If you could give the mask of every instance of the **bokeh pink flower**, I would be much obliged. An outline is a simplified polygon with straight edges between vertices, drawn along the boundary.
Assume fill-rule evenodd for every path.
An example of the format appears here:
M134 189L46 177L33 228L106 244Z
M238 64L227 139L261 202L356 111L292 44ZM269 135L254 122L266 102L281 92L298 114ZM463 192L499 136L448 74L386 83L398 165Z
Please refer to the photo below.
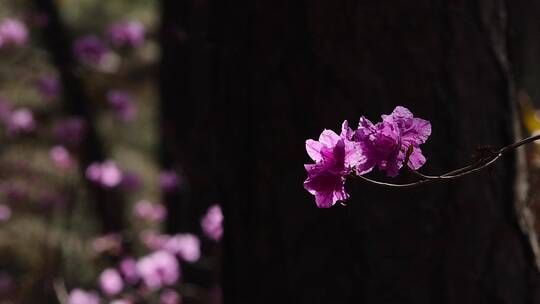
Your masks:
M183 260L187 262L195 262L201 257L200 241L198 237L192 234L186 233L188 234L177 234L169 238L164 244L162 249L176 255Z
M130 21L125 21L117 22L111 25L109 29L109 37L113 46L118 47L135 47L139 46L144 42L145 36L145 27L141 22L134 20Z
M95 292L92 291L90 292L78 288L74 288L70 293L68 299L68 304L100 304L100 300L99 295Z
M122 180L123 174L119 167L112 161L108 160L101 163L92 163L86 170L86 176L89 180L106 188L113 188L119 185Z
M134 213L136 217L145 221L152 222L159 222L165 219L167 212L165 208L162 204L151 203L150 201L146 200L142 200L137 202L134 206Z
M111 268L107 268L100 274L99 281L101 289L106 295L112 296L117 294L122 291L124 284L122 279L120 275L116 269Z
M13 18L7 18L0 23L0 48L7 46L11 46L22 47L27 43L29 34L26 25L21 21L17 19Z
M178 261L170 252L160 250L152 253L139 259L136 266L139 274L144 282L145 286L151 290L155 290L165 286L171 285L177 282L180 276L180 267Z
M201 227L205 235L210 239L217 241L221 240L223 233L223 223L224 217L220 206L216 204L211 206L201 220Z

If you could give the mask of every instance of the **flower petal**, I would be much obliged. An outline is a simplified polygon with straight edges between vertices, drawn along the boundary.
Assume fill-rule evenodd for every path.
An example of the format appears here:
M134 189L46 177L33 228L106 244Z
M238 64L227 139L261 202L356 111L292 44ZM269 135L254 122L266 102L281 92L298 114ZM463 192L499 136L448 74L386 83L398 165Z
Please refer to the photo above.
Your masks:
M323 146L320 142L310 139L306 141L306 151L313 161L318 162L322 160L322 157L320 151Z
M318 141L327 147L334 147L340 139L340 136L335 133L335 132L331 130L325 129L321 134Z

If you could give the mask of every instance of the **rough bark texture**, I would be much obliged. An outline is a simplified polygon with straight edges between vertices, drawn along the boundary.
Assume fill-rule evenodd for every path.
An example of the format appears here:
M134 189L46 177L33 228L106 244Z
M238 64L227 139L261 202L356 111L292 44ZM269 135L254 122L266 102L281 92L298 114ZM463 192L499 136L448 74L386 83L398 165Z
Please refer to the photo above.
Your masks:
M94 125L94 115L82 81L75 73L76 66L72 50L69 32L63 23L57 7L54 0L35 0L34 4L38 12L47 17L47 22L42 31L42 36L53 63L57 68L60 75L63 89L63 104L66 114L82 118L86 123L85 137L80 148L81 172L84 181L88 180L84 177L84 170L93 162L102 161L107 157ZM104 232L121 231L124 226L123 198L118 191L104 189L90 182L86 183L93 196L97 213L102 222L102 228Z
M514 207L514 158L508 156L491 170L449 184L435 184L408 190L388 189L356 182L348 182L352 198L347 207L336 206L327 210L316 210L313 198L301 187L305 174L302 164L309 161L304 149L304 139L317 137L323 128L337 129L344 118L356 123L361 114L376 121L381 113L389 113L397 104L409 107L416 115L431 120L434 132L424 150L429 157L425 172L436 173L468 163L477 145L489 144L498 147L513 141L511 98L513 86L506 48L506 8L504 2L496 0L455 1L357 1L222 0L211 2L210 33L212 66L206 78L191 94L203 93L212 103L210 110L192 102L193 98L179 101L184 115L176 118L187 127L205 118L212 131L190 142L204 142L204 136L217 140L218 145L194 147L180 135L182 152L195 155L213 148L218 155L216 163L189 163L186 178L199 182L198 174L202 172L214 183L219 183L216 192L224 205L226 224L223 288L226 303L449 303L538 303L538 278L526 239L520 231ZM194 78L177 69L177 86L187 87ZM201 205L206 203L204 195L199 195Z

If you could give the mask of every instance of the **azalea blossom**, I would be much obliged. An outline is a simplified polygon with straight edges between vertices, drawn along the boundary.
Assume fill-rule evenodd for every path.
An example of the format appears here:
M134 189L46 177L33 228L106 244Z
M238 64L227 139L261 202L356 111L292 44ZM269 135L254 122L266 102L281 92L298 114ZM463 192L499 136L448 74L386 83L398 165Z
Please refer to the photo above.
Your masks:
M88 292L81 289L75 288L77 289L74 289L70 292L68 300L68 304L98 304L100 303L100 299L96 292Z
M0 24L0 47L12 45L20 47L26 44L28 40L28 30L25 24L19 20L13 18L9 18L4 20Z
M108 268L103 271L99 277L99 281L101 289L104 293L110 296L118 294L123 288L123 282L121 277L117 270L112 268Z
M65 147L61 146L54 146L49 152L49 156L52 161L57 168L65 169L69 168L73 165L73 161L68 150Z
M358 130L354 133L354 140L360 143L362 152L366 157L366 162L357 166L357 174L361 175L371 171L376 165L381 170L386 171L387 175L393 177L397 175L399 170L402 166L407 154L407 150L412 146L412 152L409 158L408 164L411 169L417 170L424 164L426 160L419 146L425 142L431 133L431 125L428 121L418 118L413 117L413 114L406 108L399 106L389 115L382 115L383 121L375 124L364 117L361 117Z
M346 176L350 174L355 166L364 162L365 158L362 154L359 146L356 142L352 141L353 132L348 126L348 122L344 120L340 136L331 130L324 130L321 134L318 141L312 140L306 140L306 149L308 154L316 164L306 164L305 167L308 173L308 177L304 184L304 188L309 192L314 195L316 199L316 203L319 208L328 208L334 205L336 202L345 200L349 198L349 194L345 191L345 187Z
M109 51L101 39L94 35L89 35L77 39L74 44L73 50L77 59L81 62L89 65L98 66L103 63Z
M108 188L113 188L119 185L122 180L123 174L119 167L117 166L115 162L109 160L102 163L93 163L87 168L86 172L86 176L89 180L102 186Z
M119 265L119 268L126 282L130 284L135 284L140 278L137 271L135 259L128 257L123 259L122 259Z
M11 112L9 117L7 121L7 129L9 134L14 135L24 133L28 133L32 132L36 127L36 123L32 111L26 108L21 108Z
M223 223L224 217L220 206L216 204L210 207L207 212L201 220L201 226L204 233L207 237L213 240L218 241L222 239L223 233Z
M318 208L327 208L333 206L336 202L348 199L349 195L345 190L345 184L347 176L353 173L360 176L369 172L377 167L391 177L396 176L407 159L407 166L414 170L418 169L427 161L421 150L420 145L426 142L431 133L431 124L426 120L414 117L412 113L404 107L398 105L390 115L382 115L382 121L375 124L364 117L360 118L358 129L352 130L348 125L347 120L343 123L340 135L330 130L324 130L317 141L313 140L306 140L306 150L308 154L315 163L305 165L308 177L304 184L304 188L315 196Z
M136 266L139 274L146 286L151 290L153 290L176 283L180 276L180 270L178 262L174 256L166 251L156 251L139 259Z
M176 255L185 261L190 262L195 262L200 258L201 254L200 245L200 241L198 237L192 234L178 234L169 238L164 244L162 248L167 251L171 253Z
M163 220L166 216L167 212L165 208L162 204L156 204L146 200L141 200L136 203L134 207L134 212L137 217L143 220L151 222L158 222Z
M159 176L159 181L161 189L165 192L169 193L174 191L178 188L180 181L180 179L177 173L171 170L167 170L169 171L162 171Z
M145 34L145 30L144 26L141 22L137 21L124 21L120 22L117 22L111 25L109 31L109 36L111 41L114 46L119 47L136 47L140 45L144 42Z
M171 289L165 289L161 294L160 299L160 303L163 304L180 304L181 302L181 296L175 291Z
M160 234L155 231L151 230L145 230L140 233L140 238L142 243L150 249L154 250L158 250L162 248L166 243L169 240L170 236L164 234Z
M126 91L118 90L112 90L107 93L107 99L109 104L115 112L116 116L120 121L127 122L132 120L136 117L137 113L137 109L130 95Z

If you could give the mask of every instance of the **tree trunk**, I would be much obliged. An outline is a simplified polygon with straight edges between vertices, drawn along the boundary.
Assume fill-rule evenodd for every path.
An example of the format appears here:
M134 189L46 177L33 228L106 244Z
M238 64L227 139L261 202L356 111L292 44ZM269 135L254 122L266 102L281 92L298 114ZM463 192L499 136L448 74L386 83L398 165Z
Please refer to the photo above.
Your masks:
M216 181L211 174L217 159L215 143L216 133L210 114L213 107L209 87L211 80L211 46L208 40L208 7L206 1L161 0L162 22L160 33L162 49L162 59L160 67L161 117L161 148L160 155L163 169L172 169L180 173L180 190L165 194L164 198L170 215L167 221L167 232L172 233L182 231L192 231L199 227L199 218L209 204L216 203L218 199Z
M447 1L294 1L280 0L212 1L211 29L214 59L212 91L214 130L218 137L219 164L207 174L217 172L225 213L224 297L226 303L457 303L538 303L538 277L526 238L519 229L514 203L515 158L509 155L490 170L451 183L427 185L409 190L386 189L354 181L347 182L352 198L346 207L336 206L327 210L316 210L313 197L301 187L306 175L302 165L309 161L304 149L305 138L316 138L323 128L337 129L344 118L355 124L361 114L376 121L381 113L389 113L397 105L404 105L420 117L432 120L433 133L424 150L429 159L424 171L436 173L467 164L477 145L489 144L498 147L514 141L512 114L513 80L506 50L506 8L503 0ZM183 145L186 150L196 149Z

